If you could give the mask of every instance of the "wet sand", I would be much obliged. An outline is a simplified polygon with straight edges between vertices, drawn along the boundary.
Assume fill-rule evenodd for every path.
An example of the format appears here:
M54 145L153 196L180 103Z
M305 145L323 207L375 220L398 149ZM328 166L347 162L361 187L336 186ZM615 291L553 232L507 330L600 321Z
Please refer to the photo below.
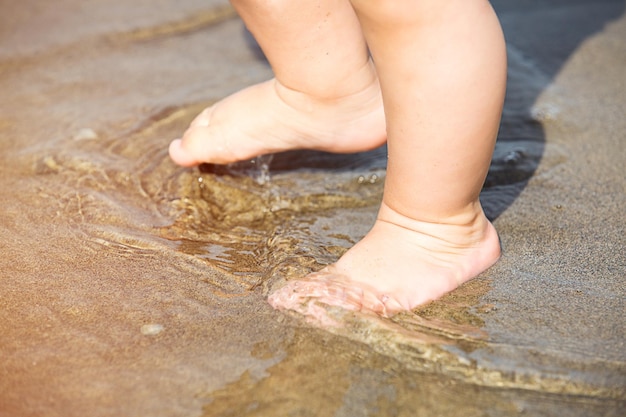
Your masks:
M385 149L345 157L300 151L271 158L268 182L258 161L227 168L181 169L167 158L166 146L204 106L248 84L271 76L227 2L202 0L118 2L65 0L53 4L41 0L3 5L0 20L0 191L4 195L0 226L0 416L384 416L621 415L626 407L625 301L626 113L626 19L623 1L493 1L505 29L509 56L509 87L498 145L482 199L500 234L505 255L495 267L443 299L388 321L333 310L332 315L346 325L340 329L317 329L292 316L273 311L264 300L272 287L332 262L366 232L374 217L383 188Z

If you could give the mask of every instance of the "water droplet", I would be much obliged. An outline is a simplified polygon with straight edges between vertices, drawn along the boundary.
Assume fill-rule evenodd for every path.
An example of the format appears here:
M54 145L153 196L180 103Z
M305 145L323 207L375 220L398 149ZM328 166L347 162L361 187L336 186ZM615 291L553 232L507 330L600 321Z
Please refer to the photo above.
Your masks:
M525 155L524 151L519 149L515 149L508 153L503 157L503 162L506 164L516 164L520 162L524 157Z

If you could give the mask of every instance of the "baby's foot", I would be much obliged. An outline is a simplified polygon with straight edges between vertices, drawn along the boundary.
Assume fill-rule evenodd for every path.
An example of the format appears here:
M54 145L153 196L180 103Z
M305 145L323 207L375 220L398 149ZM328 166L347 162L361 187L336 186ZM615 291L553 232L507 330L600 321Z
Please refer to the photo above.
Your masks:
M338 262L299 280L289 281L286 286L270 295L269 301L273 308L294 310L319 323L331 323L318 303L340 307L353 311L364 311L387 317L399 312L413 309L417 306L438 298L478 275L496 262L500 255L499 239L494 227L481 212L470 224L456 225L425 223L408 219L383 204L379 216L373 228L364 238L342 256Z
M230 96L203 111L193 122L182 138L173 141L169 149L171 158L180 165L191 166L204 162L222 164L244 160L264 154L296 149L312 149L340 153L348 153L370 150L382 145L386 140L385 118L378 81L372 64L368 63L360 75L353 77L359 80L335 97L316 97L286 87L275 79L252 86Z

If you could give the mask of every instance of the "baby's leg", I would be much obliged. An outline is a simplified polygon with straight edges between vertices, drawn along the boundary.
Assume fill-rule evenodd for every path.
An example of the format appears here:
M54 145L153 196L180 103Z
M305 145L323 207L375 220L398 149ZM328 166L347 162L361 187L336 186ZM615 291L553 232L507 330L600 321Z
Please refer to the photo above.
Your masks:
M479 202L479 194L489 167L500 119L506 80L506 57L504 41L497 18L487 0L352 0L361 23L379 74L387 121L389 159L383 201L377 220L371 231L336 263L299 281L292 281L269 297L273 307L295 309L307 314L317 314L320 310L311 302L318 301L351 309L372 311L385 315L408 309L437 298L484 271L500 257L500 247L496 231L486 218Z
M275 79L245 89L225 99L201 113L194 121L181 139L173 141L170 147L170 156L179 165L191 166L202 162L227 163L250 158L261 154L300 148L306 148L337 152L352 152L368 150L382 145L386 139L384 114L378 80L356 15L348 0L297 1L289 0L233 0L234 5L265 53L275 73Z

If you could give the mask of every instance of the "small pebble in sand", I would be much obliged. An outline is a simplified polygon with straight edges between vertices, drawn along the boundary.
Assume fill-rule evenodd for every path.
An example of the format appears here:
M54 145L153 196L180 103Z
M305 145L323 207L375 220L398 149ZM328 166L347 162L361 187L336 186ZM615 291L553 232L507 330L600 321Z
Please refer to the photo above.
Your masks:
M89 128L82 128L75 134L73 138L75 141L90 140L94 140L98 138L97 134L93 129Z
M146 324L142 326L141 327L141 333L144 335L153 336L151 335L156 335L160 333L164 330L164 326L160 324L157 324L154 323L150 324Z
M45 156L42 161L44 165L48 168L53 171L57 171L61 168L60 166L54 158L55 157L49 156Z

